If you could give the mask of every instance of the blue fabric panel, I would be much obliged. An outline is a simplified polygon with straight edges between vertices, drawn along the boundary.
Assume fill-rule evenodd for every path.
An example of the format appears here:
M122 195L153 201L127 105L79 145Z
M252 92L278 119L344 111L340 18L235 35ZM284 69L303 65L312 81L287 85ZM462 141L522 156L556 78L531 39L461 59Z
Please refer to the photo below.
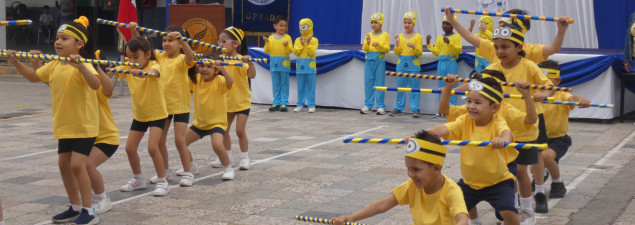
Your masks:
M623 49L625 41L624 39L626 34L629 16L635 11L635 1L631 0L614 0L610 1L602 0L593 0L594 8L594 13L595 23L599 46L600 49ZM575 35L568 31L567 38L574 38L569 35Z
M338 0L321 0L317 1L305 0L291 0L290 5L290 20L288 34L295 38L301 36L299 32L299 21L304 18L310 18L314 24L314 35L319 41L320 45L325 44L359 44L361 35L361 24L362 18L368 19L370 15L364 16L361 15L363 2L362 0L348 0L344 1Z

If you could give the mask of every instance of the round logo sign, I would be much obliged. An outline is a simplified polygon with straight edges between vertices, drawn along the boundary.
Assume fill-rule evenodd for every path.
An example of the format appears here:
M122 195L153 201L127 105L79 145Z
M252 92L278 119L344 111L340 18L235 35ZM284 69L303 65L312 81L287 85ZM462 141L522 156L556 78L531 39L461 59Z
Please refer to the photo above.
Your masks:
M262 6L270 4L276 1L274 0L248 0L248 2L253 3L251 4Z
M218 39L218 33L216 29L211 22L205 19L201 18L192 18L185 22L181 27L188 32L190 38L203 42L210 43L217 43ZM193 50L198 53L203 53L212 52L213 50L212 48L199 44L191 44Z

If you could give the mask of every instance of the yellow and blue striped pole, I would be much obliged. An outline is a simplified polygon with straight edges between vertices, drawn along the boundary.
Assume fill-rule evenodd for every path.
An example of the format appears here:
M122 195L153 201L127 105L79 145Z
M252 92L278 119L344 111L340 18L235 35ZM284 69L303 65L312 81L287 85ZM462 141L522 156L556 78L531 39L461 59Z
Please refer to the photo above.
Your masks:
M8 21L0 21L0 26L14 26L27 25L31 25L32 23L32 21L30 20L10 20Z
M295 219L299 221L309 222L325 224L335 224L329 219L321 218L317 218L305 216L296 216ZM348 225L366 225L366 224L350 222L346 222L343 224Z
M250 58L249 61L257 62L262 63L268 63L268 59L266 58ZM219 56L223 59L232 60L243 60L239 57L223 56Z
M431 75L426 75L410 73L402 73L386 71L385 74L389 76L394 76L412 78L438 80L446 81L447 77ZM551 86L537 85L532 84L528 86L529 89L550 90L570 92L572 91L572 88L566 87ZM500 85L503 86L515 87L516 83L503 82L499 82ZM457 81L460 82L468 82L472 79L458 78Z
M181 36L180 35L177 39L185 41L192 44L205 46L225 53L226 49L225 48L215 45L200 41L194 39L188 38ZM147 33L152 34L156 34L162 36L168 36L169 34L168 32L164 32L144 27L137 26L136 30ZM120 27L124 27L127 28L129 24L114 21L106 20L99 18L98 17L97 22L97 23Z
M124 70L120 70L116 69L106 68L105 71L108 72L123 74L133 74L132 71ZM158 75L154 73L145 72L141 72L140 76L151 77L158 77Z
M220 66L243 66L243 63L235 63L221 62ZM213 62L207 61L196 61L197 64L202 65L207 65L205 66L211 65L215 62L211 61Z
M482 15L500 17L505 17L514 18L525 19L534 20L551 21L560 22L560 17L556 17L536 16L517 14L504 13L492 12L478 11L472 10L468 10L456 9L450 8L449 10L454 13L470 14L475 15ZM568 18L565 22L569 24L574 23L574 19L572 18ZM444 12L444 9L442 7L441 12Z
M345 143L366 143L389 144L406 144L404 139L389 139L367 138L348 138L343 141ZM471 146L486 147L493 145L491 142L477 141L470 141L448 140L443 140L442 143L444 145L467 146ZM511 143L505 142L504 145L506 147L510 147L518 149L544 150L548 148L548 144L538 144L516 143Z
M61 61L72 62L71 57L62 57L55 55L40 54L36 55L30 54L26 52L16 52L15 57L20 58L38 59L43 60L56 60ZM119 66L123 65L124 66L138 67L142 66L138 63L134 63L114 61L105 60L89 59L79 58L78 61L79 62L95 64L106 65L115 65ZM0 56L8 56L7 50L0 50Z

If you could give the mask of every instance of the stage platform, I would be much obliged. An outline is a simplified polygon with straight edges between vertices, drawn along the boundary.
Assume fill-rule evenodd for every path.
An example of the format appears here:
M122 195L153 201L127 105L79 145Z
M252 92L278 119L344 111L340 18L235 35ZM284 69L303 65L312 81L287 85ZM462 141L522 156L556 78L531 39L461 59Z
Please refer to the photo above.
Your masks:
M617 73L611 65L624 51L608 49L589 49L563 48L561 52L550 57L562 64L579 61L582 65L577 69L588 69L584 60L589 60L599 66L596 72L597 76L583 82L569 81L577 84L569 86L573 88L573 93L589 99L594 103L613 104L615 108L605 108L575 109L571 111L570 118L610 120L619 116L620 90L620 80L618 76L624 68L619 68ZM363 77L364 73L364 62L355 57L343 59L343 62L339 66L325 73L318 72L316 83L316 104L319 106L337 107L358 109L363 107L364 97ZM273 101L270 72L263 65L256 64L257 76L252 82L252 103L269 104ZM348 51L357 54L361 49L361 45L320 45L316 54L319 68L320 59L327 59L330 55ZM436 114L438 109L438 94L421 94L420 101L421 112L425 114ZM627 89L625 96L625 113L635 110L635 94ZM292 75L290 82L289 103L294 106L297 102L297 93L296 80ZM386 111L392 110L395 104L396 92L387 92L385 96ZM425 48L421 58L421 65L436 62L437 58ZM473 70L465 61L460 61L459 66L460 77L466 77L469 72ZM437 81L427 80L421 80L421 88L434 89L438 88ZM386 86L396 87L396 77L386 77ZM385 58L388 63L397 63L397 58L391 51ZM474 55L474 47L467 46L462 49L464 53ZM250 53L262 53L263 48L252 48ZM423 71L423 74L435 75L437 70ZM410 112L408 102L404 111ZM459 99L459 105L465 102ZM296 58L292 54L292 60Z

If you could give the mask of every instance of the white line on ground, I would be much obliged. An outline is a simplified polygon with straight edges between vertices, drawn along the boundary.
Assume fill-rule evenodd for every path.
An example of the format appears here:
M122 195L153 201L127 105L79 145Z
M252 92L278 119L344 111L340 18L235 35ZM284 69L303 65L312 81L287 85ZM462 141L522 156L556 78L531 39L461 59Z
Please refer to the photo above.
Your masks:
M322 142L317 144L302 148L291 151L267 158L261 160L253 161L252 165L263 163L278 158L288 155L303 151L309 150L316 147L327 144L353 136L357 136L361 134L382 128L386 126L379 126L374 128L373 128L362 131L352 134L347 135L334 139L327 141ZM127 198L112 202L113 205L115 205L126 202L143 197L147 196L152 194L152 190L144 193ZM214 173L206 176L195 179L194 182L196 182L217 176L221 175L224 172L220 172ZM45 221L35 224L38 225L51 224L50 220ZM176 185L170 185L169 189L173 190L180 187L178 184ZM239 168L235 168L236 171Z

